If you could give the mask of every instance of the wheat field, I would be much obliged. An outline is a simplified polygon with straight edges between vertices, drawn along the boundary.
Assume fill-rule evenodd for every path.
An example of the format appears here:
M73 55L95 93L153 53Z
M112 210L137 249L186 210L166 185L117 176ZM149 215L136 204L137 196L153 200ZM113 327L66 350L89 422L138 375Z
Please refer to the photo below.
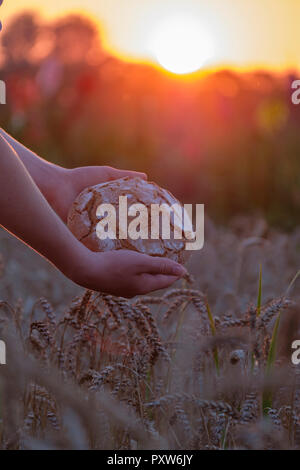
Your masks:
M7 365L0 365L0 449L191 449L300 449L300 366L293 365L291 359L293 340L300 339L299 305L300 229L288 234L270 228L260 218L237 218L226 227L219 227L206 219L205 249L191 257L188 268L191 275L168 290L128 300L81 289L67 280L44 260L2 230L0 236L0 339L5 340L7 348Z

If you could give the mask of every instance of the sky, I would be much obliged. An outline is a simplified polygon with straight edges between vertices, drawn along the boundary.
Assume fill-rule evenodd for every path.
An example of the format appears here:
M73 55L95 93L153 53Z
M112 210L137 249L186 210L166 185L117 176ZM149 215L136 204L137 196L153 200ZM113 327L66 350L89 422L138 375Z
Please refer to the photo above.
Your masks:
M300 16L300 0L138 0L5 0L0 10L3 27L12 15L25 9L37 9L45 16L54 16L76 11L84 12L102 23L105 44L110 51L124 58L138 60L157 60L151 46L161 24L167 24L174 15L178 18L185 18L187 26L190 19L206 32L214 46L209 61L211 66L231 66L239 68L260 67L281 69L298 67L300 60L300 30L298 23Z

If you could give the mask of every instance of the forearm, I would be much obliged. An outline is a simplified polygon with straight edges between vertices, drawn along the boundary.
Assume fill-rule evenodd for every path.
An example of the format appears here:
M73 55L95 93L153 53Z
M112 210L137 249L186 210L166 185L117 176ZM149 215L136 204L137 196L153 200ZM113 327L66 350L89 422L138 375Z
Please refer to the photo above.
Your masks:
M146 179L146 175L142 173L138 173L133 171L119 170L106 166L90 166L71 169L67 169L50 163L44 160L18 142L10 136L0 127L0 134L13 148L26 168L28 172L50 205L63 221L67 221L68 212L73 202L79 193L88 186L91 186L111 180L127 177L140 177Z
M82 244L78 242L61 220L49 205L35 184L32 178L17 154L2 136L0 136L0 225L1 225L45 257L59 268L63 272L69 274L70 262L75 255L80 256L81 251L85 249Z
M0 127L0 133L16 152L25 167L37 186L50 204L52 205L52 197L55 189L61 180L62 181L67 170L57 165L51 163L43 159L17 141L2 129Z

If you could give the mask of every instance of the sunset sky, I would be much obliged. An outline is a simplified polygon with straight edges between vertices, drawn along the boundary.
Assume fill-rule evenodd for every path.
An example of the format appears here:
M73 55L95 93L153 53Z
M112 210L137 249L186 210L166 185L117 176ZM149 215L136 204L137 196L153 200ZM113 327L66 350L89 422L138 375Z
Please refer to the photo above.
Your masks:
M43 0L5 0L0 10L4 29L11 15L26 9L37 9L44 15L56 16L68 12L81 11L102 22L105 33L104 37L107 47L115 53L126 58L159 61L152 44L159 41L161 30L176 18L183 18L183 29L189 30L190 20L209 38L210 59L206 62L212 66L232 65L236 67L250 67L261 66L279 69L298 66L300 59L300 29L298 25L300 14L300 0L294 0L146 0ZM171 36L168 43L172 43Z

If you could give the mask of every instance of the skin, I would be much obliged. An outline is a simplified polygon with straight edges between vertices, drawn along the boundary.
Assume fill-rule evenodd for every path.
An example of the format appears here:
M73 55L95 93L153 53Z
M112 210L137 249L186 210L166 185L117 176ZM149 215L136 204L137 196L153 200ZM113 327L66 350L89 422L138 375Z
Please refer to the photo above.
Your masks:
M65 224L69 209L75 198L85 187L126 176L140 176L146 179L146 175L130 171L119 170L109 167L84 167L69 170L49 163L37 156L2 130L0 131L0 225L47 259L72 281L86 288L128 298L168 287L186 274L185 268L173 261L168 259L153 257L126 250L97 253L91 252L74 237Z

